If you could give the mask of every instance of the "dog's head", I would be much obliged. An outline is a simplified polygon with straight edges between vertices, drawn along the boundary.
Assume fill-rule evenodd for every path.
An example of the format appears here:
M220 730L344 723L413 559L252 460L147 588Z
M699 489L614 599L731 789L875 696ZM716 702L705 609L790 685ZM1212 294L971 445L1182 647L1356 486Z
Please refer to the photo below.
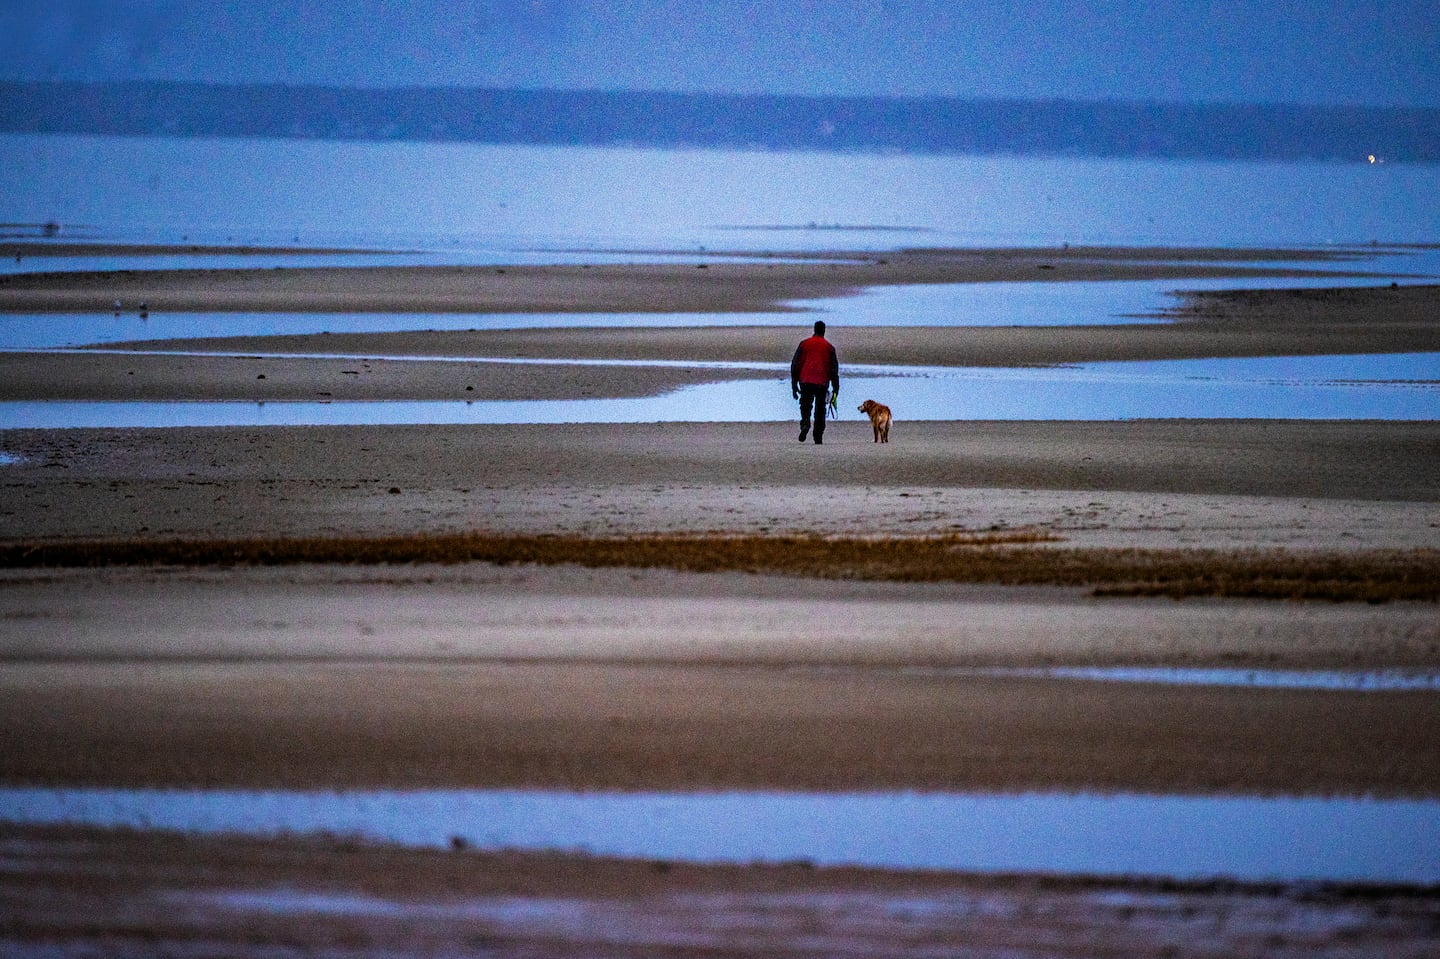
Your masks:
M869 413L876 405L875 401L867 399L858 406L857 411L865 413Z

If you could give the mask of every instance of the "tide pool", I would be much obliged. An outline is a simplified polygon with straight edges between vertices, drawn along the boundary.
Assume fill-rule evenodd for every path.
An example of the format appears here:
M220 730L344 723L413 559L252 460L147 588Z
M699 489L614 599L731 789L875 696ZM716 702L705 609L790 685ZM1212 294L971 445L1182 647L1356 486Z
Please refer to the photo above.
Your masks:
M1087 364L1052 368L871 368L843 379L838 423L863 419L854 407L868 396L893 407L895 441L901 442L906 420L1079 420L1256 418L1424 421L1440 419L1440 353L1363 356L1282 357ZM0 402L0 428L37 428L405 424L525 424L657 422L787 422L798 417L783 369L775 369L775 379L721 380L644 398L524 401L165 402Z
M1440 801L1357 798L1067 794L837 793L576 793L523 790L478 790L301 792L277 791L0 788L0 820L29 824L62 824L261 835L329 833L412 846L567 851L597 855L710 863L809 861L818 865L854 865L890 868L1291 881L1303 880L1440 883Z

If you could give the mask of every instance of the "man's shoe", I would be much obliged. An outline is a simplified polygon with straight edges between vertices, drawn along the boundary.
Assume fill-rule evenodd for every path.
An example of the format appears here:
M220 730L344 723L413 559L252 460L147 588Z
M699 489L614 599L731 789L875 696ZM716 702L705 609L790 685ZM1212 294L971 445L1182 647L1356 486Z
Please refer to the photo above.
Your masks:
M799 441L801 442L805 441L809 432L809 424L802 424L799 435Z
M824 445L821 437L818 434L814 439L814 443L817 445Z

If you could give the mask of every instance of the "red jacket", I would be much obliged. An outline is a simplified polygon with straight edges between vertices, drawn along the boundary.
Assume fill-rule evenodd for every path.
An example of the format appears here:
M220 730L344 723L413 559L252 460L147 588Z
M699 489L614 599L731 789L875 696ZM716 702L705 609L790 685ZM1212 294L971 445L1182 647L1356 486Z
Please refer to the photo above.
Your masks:
M822 385L828 383L832 384L835 390L839 391L839 370L837 354L832 344L822 336L815 335L806 339L799 344L792 359L791 368L791 381L792 389L798 388L798 384Z

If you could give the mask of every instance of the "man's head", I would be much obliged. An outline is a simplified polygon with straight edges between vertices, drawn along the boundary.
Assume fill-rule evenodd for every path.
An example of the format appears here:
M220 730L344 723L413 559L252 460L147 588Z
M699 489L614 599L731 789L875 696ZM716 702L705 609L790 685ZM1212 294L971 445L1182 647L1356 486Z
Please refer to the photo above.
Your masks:
M826 325L824 321L817 320L814 324L814 335L824 337L826 330Z

